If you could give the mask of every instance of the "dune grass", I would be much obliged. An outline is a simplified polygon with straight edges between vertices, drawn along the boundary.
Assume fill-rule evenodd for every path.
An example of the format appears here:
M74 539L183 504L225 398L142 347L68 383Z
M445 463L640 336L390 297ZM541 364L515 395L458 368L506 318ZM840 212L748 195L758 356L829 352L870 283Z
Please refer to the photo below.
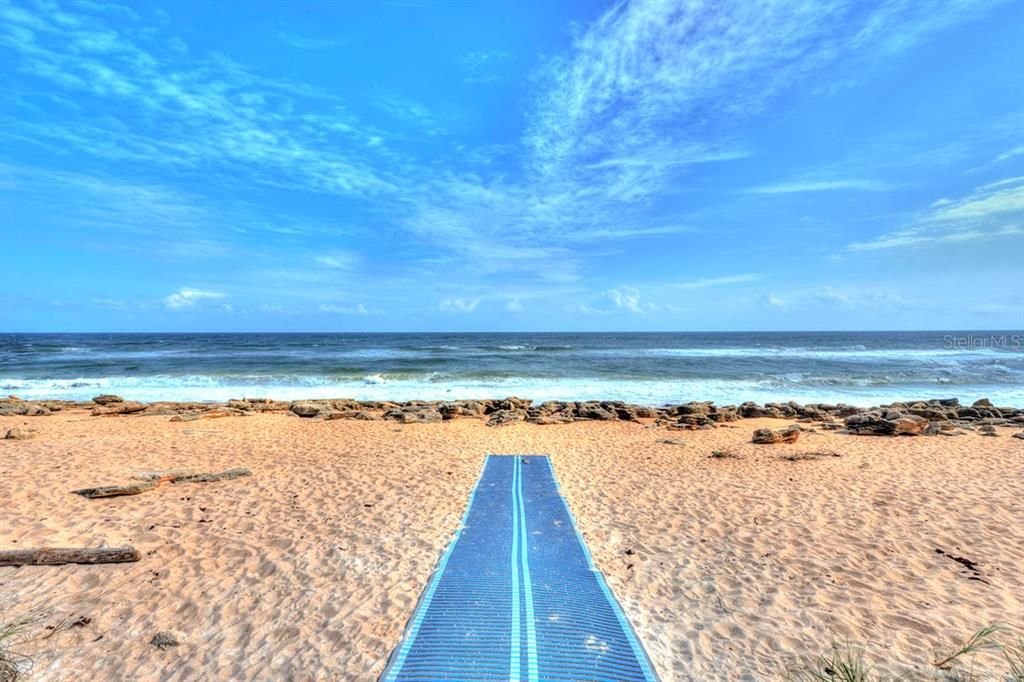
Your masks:
M869 665L865 663L862 653L847 645L840 648L834 648L831 652L821 655L806 667L796 672L793 678L794 682L881 682L882 678L874 673Z
M1001 651L1005 660L1006 669L997 679L1009 682L1024 682L1024 638L1005 644L999 641L998 636L1010 630L1002 625L992 625L980 629L950 653L938 656L932 664L934 671L910 677L901 676L889 677L876 672L865 660L862 652L851 645L837 646L792 673L790 679L796 682L893 682L904 680L933 680L937 682L978 682L992 678L978 676L975 670L975 656L986 651Z
M0 621L0 682L15 682L20 679L30 671L32 666L31 658L18 652L15 648L26 632L38 622L40 615L36 612L31 612L22 616Z

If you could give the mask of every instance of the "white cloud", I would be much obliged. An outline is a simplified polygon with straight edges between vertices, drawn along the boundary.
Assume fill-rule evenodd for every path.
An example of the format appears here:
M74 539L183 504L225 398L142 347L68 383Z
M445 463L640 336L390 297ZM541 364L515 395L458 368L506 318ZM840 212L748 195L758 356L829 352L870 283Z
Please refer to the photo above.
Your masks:
M760 278L760 275L753 273L742 274L700 279L682 282L672 283L665 285L668 288L687 290L703 289L707 288L740 284L754 281Z
M354 315L369 315L369 310L361 303L354 305L320 304L319 308L321 311L341 314Z
M169 309L183 309L192 307L201 301L211 299L218 299L223 298L225 294L217 292L183 287L176 292L162 299L165 306Z
M1001 162L1024 154L1024 145L1019 145L996 156L992 163Z
M494 83L505 79L508 75L508 62L511 56L508 52L498 50L471 51L462 56L460 62L465 74L463 79L465 83L481 84Z
M761 186L753 188L749 192L760 194L779 194L846 190L861 191L886 191L892 189L891 185L877 180L865 179L835 179L831 180L808 180Z
M348 39L341 39L335 38L331 39L315 38L284 31L278 31L278 38L284 43L294 48L308 50L322 50L346 46L352 42Z
M803 289L799 289L783 293L772 293L759 296L757 301L767 307L780 311L805 311L810 308L832 310L839 309L869 312L880 308L888 310L902 310L908 306L907 301L900 296L887 291L856 289L842 289L827 285Z
M518 313L523 312L525 308L518 298L507 301L504 307L507 312L514 313Z
M641 300L640 292L637 288L623 285L615 289L610 290L604 293L611 301L615 309L621 310L635 314L645 314L657 311L658 307L654 304L650 302L645 302Z
M444 299L440 302L438 307L440 311L448 313L465 314L474 312L480 302L480 299L457 299Z
M851 243L846 248L850 251L875 251L888 249L930 247L1018 236L1024 233L1021 216L1024 216L1024 177L1014 177L980 186L966 196L957 200L944 199L934 203L907 226L877 236L869 240Z
M348 252L340 251L332 251L314 258L317 263L327 268L336 269L347 269L351 267L356 263L357 259L356 255Z

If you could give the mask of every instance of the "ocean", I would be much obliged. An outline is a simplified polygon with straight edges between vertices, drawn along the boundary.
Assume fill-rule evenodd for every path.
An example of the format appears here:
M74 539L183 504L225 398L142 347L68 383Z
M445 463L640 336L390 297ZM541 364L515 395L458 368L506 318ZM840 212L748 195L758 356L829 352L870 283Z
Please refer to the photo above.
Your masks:
M542 400L614 399L652 405L708 399L723 405L748 401L844 402L864 406L914 398L958 398L966 403L985 396L997 404L1024 406L1024 332L927 332L675 333L187 334L0 334L0 391L21 397L87 400L100 393L115 393L132 400L222 401L239 397L306 398L350 398L362 400L444 400L516 396Z

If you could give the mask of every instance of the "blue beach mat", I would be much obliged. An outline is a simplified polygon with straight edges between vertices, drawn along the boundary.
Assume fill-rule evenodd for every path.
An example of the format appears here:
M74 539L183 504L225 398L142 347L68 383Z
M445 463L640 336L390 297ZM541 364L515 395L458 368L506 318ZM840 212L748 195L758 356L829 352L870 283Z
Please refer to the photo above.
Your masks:
M658 680L632 628L592 560L556 482L550 460L544 456L489 456L472 495L461 526L440 560L382 677L382 682L417 681L592 681L625 682Z

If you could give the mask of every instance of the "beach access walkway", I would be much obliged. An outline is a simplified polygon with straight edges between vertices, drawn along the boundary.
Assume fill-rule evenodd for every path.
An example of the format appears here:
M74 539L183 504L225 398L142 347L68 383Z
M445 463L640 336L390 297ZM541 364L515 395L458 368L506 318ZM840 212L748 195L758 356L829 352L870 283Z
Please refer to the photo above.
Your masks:
M640 643L590 555L558 487L550 460L546 456L488 455L461 525L437 566L381 679L385 682L458 680L549 681L587 680L623 682L658 680Z

